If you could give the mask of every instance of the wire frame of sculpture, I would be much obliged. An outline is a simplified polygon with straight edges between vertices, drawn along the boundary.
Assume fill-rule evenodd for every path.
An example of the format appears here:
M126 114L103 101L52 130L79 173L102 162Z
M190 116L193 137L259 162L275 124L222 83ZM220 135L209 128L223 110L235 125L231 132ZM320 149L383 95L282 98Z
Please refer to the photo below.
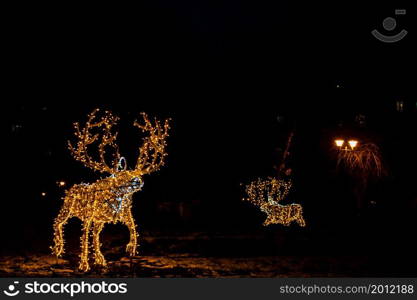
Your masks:
M63 227L71 217L78 217L83 223L81 242L81 249L79 269L84 272L90 270L89 259L89 237L91 237L94 254L94 264L101 266L106 266L106 261L101 251L100 234L105 224L121 222L128 227L130 234L130 240L126 247L127 253L131 256L137 255L138 236L134 218L132 214L132 195L143 188L143 176L159 170L164 164L166 153L166 141L169 129L169 119L162 123L155 119L152 123L145 113L142 113L143 122L134 121L134 126L140 129L144 135L142 144L139 148L139 154L135 168L131 170L127 169L126 161L119 153L119 148L116 143L117 133L113 129L119 119L106 110L102 116L98 118L99 108L88 115L88 120L82 129L78 123L74 123L75 135L78 140L74 147L69 141L69 148L73 157L88 168L108 176L89 184L83 183L74 185L66 191L63 204L54 222L54 244L51 248L53 253L60 258L64 252L64 246ZM98 148L98 154L95 160L88 152L93 145ZM105 161L112 156L111 165Z
M300 204L281 205L279 202L286 198L292 186L292 182L278 179L273 177L265 179L260 178L246 186L245 191L248 197L243 199L250 202L257 207L263 212L266 213L267 217L263 223L264 227L273 224L280 224L288 226L294 221L299 225L303 227L306 225L303 215L303 210Z

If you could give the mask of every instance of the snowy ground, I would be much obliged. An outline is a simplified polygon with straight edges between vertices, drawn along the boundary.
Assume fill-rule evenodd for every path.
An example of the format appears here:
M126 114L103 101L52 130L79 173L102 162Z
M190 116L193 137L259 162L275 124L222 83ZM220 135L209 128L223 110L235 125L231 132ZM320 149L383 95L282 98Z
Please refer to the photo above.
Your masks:
M85 274L77 271L75 262L63 259L58 259L50 255L33 255L26 257L3 257L0 262L0 277L77 277L81 276L92 277L333 277L352 276L354 266L358 266L357 258L346 257L342 258L314 257L267 257L245 258L195 257L184 255L150 256L141 256L130 258L124 257L116 261L110 261L107 270L94 270ZM340 272L339 260L344 260L345 274ZM317 271L318 268L323 270L323 265L326 265L327 272ZM349 267L349 261L354 263Z
M79 236L68 237L67 251L62 260L50 255L45 244L25 251L17 251L18 254L8 254L0 257L0 277L347 277L367 275L368 261L366 257L356 256L306 255L292 253L286 254L271 248L271 240L261 236L239 236L209 235L202 233L193 233L185 235L165 236L148 234L141 237L141 255L130 258L125 256L124 249L127 236L122 236L107 234L102 239L103 245L102 250L108 262L108 268L104 269L93 268L89 273L81 273L77 270L79 250L78 242ZM288 242L278 240L278 249L283 249Z

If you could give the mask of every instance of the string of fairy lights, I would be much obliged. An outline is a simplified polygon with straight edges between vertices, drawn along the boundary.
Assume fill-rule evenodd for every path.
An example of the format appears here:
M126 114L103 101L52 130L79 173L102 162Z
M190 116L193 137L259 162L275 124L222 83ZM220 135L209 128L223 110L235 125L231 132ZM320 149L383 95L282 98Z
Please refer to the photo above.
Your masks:
M119 154L119 148L117 144L117 133L113 129L120 119L107 110L100 118L96 117L100 110L98 108L88 115L87 122L82 129L79 123L74 123L75 135L78 141L75 147L69 142L69 148L73 157L86 167L104 174L109 175L90 184L84 183L78 184L73 186L65 192L64 201L59 213L54 222L54 244L51 248L53 253L59 257L64 253L65 241L63 235L63 227L71 217L78 217L83 223L83 233L81 237L81 250L79 268L82 272L90 270L89 259L89 236L92 235L94 258L94 264L101 266L106 266L106 261L101 251L100 234L105 224L121 222L128 227L130 234L130 240L126 247L128 254L132 256L137 254L138 236L134 219L132 213L132 197L134 193L141 190L144 184L142 177L157 171L165 164L167 141L169 134L169 119L162 123L156 119L152 122L145 113L142 113L143 122L134 121L134 126L140 129L145 135L142 144L139 148L139 154L135 168L131 170L127 169L126 159ZM88 153L91 146L97 146L99 160L94 160ZM109 149L113 157L110 165L105 161Z

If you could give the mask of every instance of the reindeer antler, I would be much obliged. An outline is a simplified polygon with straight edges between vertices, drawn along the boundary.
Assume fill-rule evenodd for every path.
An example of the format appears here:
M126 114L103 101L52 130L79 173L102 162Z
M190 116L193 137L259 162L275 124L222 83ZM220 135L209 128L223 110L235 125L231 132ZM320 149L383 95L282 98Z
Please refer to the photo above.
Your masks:
M292 185L291 181L286 181L272 177L268 177L267 179L263 179L259 178L255 181L246 186L245 190L248 198L243 198L255 205L260 206L269 200L273 201L277 203L281 201L286 198Z
M165 151L166 145L167 145L166 140L169 135L168 131L170 128L169 123L169 119L165 120L163 126L155 117L153 125L145 113L141 113L144 122L145 123L141 124L136 121L134 122L134 126L138 127L144 133L149 134L144 138L142 146L138 149L140 151L135 170L136 169L140 174L148 174L158 170L164 165L164 159L167 154Z
M106 111L99 121L95 121L97 112L100 110L96 109L88 115L88 119L84 128L80 129L80 126L78 122L74 123L75 136L79 139L75 148L70 142L68 142L71 153L74 158L84 164L84 166L103 173L114 173L117 168L117 164L120 158L118 146L115 142L117 137L117 132L113 133L111 128L118 122L119 118ZM99 140L98 148L100 161L98 162L93 160L88 154L88 146L94 143ZM111 147L114 151L113 153L114 159L111 167L105 162L106 147ZM102 134L97 133L95 134L91 133L91 129L101 129Z

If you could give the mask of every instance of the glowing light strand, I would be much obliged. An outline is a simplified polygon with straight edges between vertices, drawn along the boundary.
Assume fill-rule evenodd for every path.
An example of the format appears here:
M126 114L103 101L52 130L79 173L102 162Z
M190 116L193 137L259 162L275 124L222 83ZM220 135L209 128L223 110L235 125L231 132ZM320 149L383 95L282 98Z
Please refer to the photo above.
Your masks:
M53 253L59 257L64 253L64 246L63 227L71 217L78 217L83 223L83 233L81 237L81 250L79 268L82 272L90 270L89 259L89 236L92 235L92 239L94 255L94 264L106 267L106 261L101 251L100 234L105 224L121 222L129 228L130 240L125 249L131 256L136 255L138 246L136 225L132 213L132 197L134 193L142 189L143 185L142 177L159 170L164 164L167 155L166 150L169 127L169 120L165 120L162 125L158 120L150 121L145 113L142 113L143 123L134 122L134 126L138 127L145 135L143 142L139 150L139 156L134 170L128 170L125 158L120 156L118 146L116 142L117 132L111 131L119 119L107 111L97 122L97 109L90 114L84 128L80 128L78 123L74 123L75 135L78 140L76 147L69 143L69 148L73 157L87 167L96 171L110 175L90 184L82 183L73 186L65 192L64 201L59 213L54 222L54 244L51 248ZM99 161L95 161L88 153L88 148L93 145L97 145ZM110 165L105 161L106 151L109 147L112 151L113 159Z

